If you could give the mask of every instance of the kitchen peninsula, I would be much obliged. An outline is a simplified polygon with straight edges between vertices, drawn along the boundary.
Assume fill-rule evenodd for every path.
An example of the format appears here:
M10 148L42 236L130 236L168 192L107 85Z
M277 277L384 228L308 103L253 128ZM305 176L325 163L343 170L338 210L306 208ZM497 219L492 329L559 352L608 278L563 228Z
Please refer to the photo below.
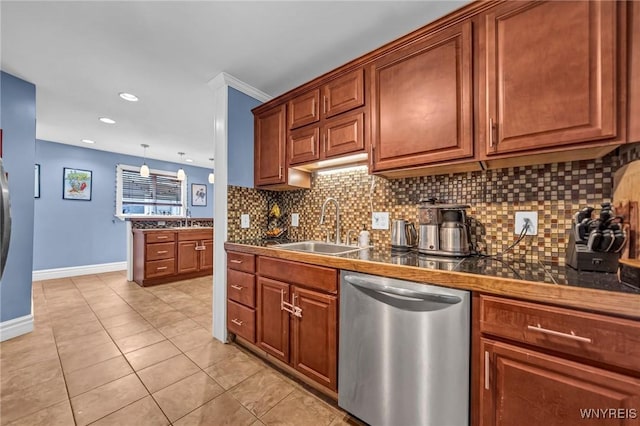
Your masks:
M155 219L132 219L133 247L133 280L141 286L147 286L213 274L213 220L209 218L186 218L182 219L159 220Z

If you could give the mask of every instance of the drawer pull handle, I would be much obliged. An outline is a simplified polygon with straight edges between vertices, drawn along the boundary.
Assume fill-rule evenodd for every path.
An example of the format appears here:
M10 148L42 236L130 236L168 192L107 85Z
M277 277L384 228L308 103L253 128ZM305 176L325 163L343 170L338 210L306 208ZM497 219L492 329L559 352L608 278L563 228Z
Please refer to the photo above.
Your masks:
M159 271L162 270L165 270L169 268L166 266L162 266L164 267L159 267L155 268Z
M158 236L155 238L160 239L167 239L170 237L166 236Z
M586 337L578 336L571 331L571 334L548 329L542 328L540 324L536 326L528 325L527 328L532 331L536 331L541 333L555 336L562 337L581 342L592 343L592 339Z
M484 356L484 388L487 390L491 389L490 388L490 380L489 376L490 364L490 355L488 351L485 351Z
M236 290L242 290L243 288L243 287L236 285L232 284L231 287Z
M244 263L241 260L231 259L230 262L235 264L239 264Z
M196 250L200 251L205 250L206 250L206 246L196 246L195 249Z
M160 250L162 251L157 251L157 254L164 254L169 252L166 250Z
M239 320L234 318L234 319L231 320L231 322L239 326L242 326L243 322L244 321L239 321Z

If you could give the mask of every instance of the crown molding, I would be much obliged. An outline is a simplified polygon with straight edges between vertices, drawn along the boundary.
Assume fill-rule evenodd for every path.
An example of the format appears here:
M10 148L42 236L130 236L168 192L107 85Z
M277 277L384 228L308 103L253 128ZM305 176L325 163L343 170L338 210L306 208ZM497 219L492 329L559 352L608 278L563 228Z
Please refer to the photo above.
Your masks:
M228 86L237 90L262 102L266 102L274 98L270 95L240 80L225 72L222 72L207 83L211 89L216 90L224 86Z

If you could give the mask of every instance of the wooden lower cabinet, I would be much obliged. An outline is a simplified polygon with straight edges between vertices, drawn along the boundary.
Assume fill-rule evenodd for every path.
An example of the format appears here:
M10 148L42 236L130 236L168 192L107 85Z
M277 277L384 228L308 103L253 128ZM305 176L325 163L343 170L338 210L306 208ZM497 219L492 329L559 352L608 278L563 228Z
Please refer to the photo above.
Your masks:
M335 399L337 392L338 327L337 271L335 269L261 256L256 259L255 292L255 340L251 342L262 356L267 358L271 357L292 374ZM254 276L247 272L228 269L228 298L245 306L247 317L251 307L251 298L243 299L242 292L248 293ZM228 324L229 331L235 333L234 329L239 329L240 324ZM237 306L228 305L229 311L237 312ZM237 255L233 260L244 262L248 259L240 259ZM240 267L245 263L236 263L234 267Z
M198 228L197 230L189 229L161 229L155 230L133 229L133 277L135 282L142 286L158 284L212 274L213 267L213 228Z
M640 379L616 373L513 345L482 338L480 346L484 364L481 376L480 419L481 425L514 425L523 424L553 426L562 426L590 424L585 416L589 416L599 425L637 425L640 420Z
M178 273L183 273L194 272L199 269L199 252L195 249L199 246L197 241L180 241L178 244Z
M337 392L337 297L302 288L294 287L292 293L293 304L301 308L301 317L292 317L292 364L297 370L316 381Z
M257 337L256 344L265 351L284 362L289 362L289 352L290 347L289 342L290 321L288 313L281 309L281 299L289 301L289 284L261 277L257 277L257 290L258 294L257 307Z

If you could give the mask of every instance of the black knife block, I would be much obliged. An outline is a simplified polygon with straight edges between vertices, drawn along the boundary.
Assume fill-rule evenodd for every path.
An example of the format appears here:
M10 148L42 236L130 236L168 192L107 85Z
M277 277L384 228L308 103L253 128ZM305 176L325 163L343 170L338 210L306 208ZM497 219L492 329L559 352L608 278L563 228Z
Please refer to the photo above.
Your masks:
M573 230L571 229L569 243L567 248L565 261L567 265L579 271L588 271L613 273L617 272L620 253L600 252L595 252L588 249L585 243L580 242L576 242Z

